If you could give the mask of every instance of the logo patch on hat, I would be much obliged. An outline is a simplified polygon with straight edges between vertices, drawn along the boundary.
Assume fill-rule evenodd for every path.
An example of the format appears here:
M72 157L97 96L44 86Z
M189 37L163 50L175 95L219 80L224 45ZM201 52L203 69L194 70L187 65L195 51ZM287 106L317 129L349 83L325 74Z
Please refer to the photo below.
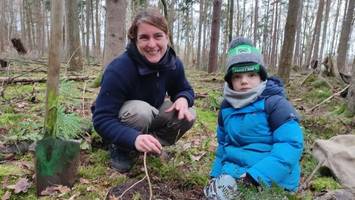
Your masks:
M250 65L235 65L231 67L230 72L233 73L237 73L254 72L259 72L260 70L260 65L258 64L250 64L252 65L248 64Z
M236 47L229 50L228 52L228 56L235 56L239 54L247 54L257 52L258 54L258 50L256 48L249 45L240 45Z

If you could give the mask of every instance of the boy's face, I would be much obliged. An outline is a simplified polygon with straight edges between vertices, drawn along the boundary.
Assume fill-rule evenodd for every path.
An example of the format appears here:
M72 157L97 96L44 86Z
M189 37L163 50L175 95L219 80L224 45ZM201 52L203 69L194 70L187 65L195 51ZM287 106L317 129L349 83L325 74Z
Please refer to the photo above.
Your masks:
M259 74L255 72L247 72L243 73L234 73L232 76L231 83L232 81L233 90L240 92L245 92L257 86L262 82Z

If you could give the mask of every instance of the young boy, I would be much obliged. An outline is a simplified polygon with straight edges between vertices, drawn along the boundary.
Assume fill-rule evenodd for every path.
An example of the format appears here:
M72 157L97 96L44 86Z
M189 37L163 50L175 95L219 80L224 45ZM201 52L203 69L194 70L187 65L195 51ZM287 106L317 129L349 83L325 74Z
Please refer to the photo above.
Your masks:
M224 97L218 117L217 135L218 145L211 173L211 180L204 190L207 199L233 199L238 194L236 182L255 186L262 184L269 186L275 184L289 191L296 191L300 180L300 159L303 148L303 136L297 113L291 104L287 101L282 83L276 78L268 78L262 55L249 39L243 38L237 38L231 42L228 52L227 71L225 76Z

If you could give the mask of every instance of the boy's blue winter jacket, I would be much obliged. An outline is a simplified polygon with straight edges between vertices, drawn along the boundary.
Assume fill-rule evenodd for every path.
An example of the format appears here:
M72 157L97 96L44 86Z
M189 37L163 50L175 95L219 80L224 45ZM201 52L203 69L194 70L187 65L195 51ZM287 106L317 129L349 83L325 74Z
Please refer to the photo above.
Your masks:
M300 160L303 148L303 135L298 120L298 116L292 105L286 100L281 82L278 79L270 78L262 95L254 102L240 109L235 109L225 100L222 104L218 121L217 134L218 146L216 152L216 156L211 173L211 177L216 177L221 174L228 174L238 179L242 174L247 173L256 181L270 186L274 183L290 191L296 191L300 180Z
M142 58L138 59L139 55L135 47L130 44L127 51L114 60L109 64L104 72L100 91L96 100L96 104L93 110L93 124L96 131L104 138L110 142L120 146L122 148L134 149L134 143L141 130L136 130L121 123L118 118L119 111L124 102L130 100L142 100L157 108L161 106L164 100L167 93L173 102L180 97L185 97L188 101L189 106L192 106L194 101L194 93L190 85L186 79L184 72L183 65L179 58L175 56L175 52L171 49L168 50L169 57L164 64L153 66L147 66L146 62L142 62ZM130 49L134 49L133 54L130 54Z

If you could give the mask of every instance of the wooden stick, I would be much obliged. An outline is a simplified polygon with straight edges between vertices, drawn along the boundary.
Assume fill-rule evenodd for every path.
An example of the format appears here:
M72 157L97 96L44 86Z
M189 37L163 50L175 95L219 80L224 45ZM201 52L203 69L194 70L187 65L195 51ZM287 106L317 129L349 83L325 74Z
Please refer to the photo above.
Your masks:
M312 111L324 103L328 101L333 98L333 97L338 95L340 94L350 87L350 84L348 85L340 91L336 93L335 93L318 104L314 106L310 109L307 111L305 112L310 112Z
M301 188L302 190L306 190L308 188L309 184L309 183L315 174L319 169L325 162L325 160L324 160L320 162L319 162L315 168L312 172L307 178L304 183L303 183Z
M305 82L314 72L313 69L304 79L301 83L300 85L302 86Z
M118 199L122 199L122 198L126 192L133 188L135 186L139 183L143 181L146 177L147 178L149 187L149 191L150 195L149 200L152 200L153 195L151 181L150 183L150 178L148 173L147 166L146 162L147 152L144 152L144 164L145 174L146 174L143 178L132 185L123 192L118 198Z
M21 78L11 77L0 77L0 82L4 82L5 84L20 83L26 84L30 83L41 82L46 82L47 78L48 77L36 78L31 78L25 77ZM69 77L64 77L61 79L70 80L81 81L90 79L94 79L96 77L94 76L67 76Z

